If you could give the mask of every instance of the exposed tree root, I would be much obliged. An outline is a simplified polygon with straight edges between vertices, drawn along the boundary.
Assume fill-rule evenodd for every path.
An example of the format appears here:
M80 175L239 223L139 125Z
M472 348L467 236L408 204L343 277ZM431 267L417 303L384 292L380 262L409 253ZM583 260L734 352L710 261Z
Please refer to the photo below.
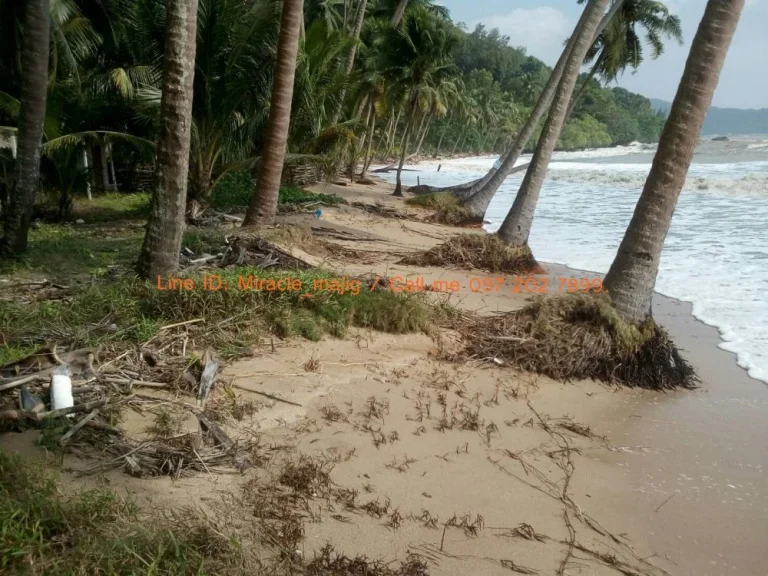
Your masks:
M464 234L450 238L443 243L424 252L411 254L403 259L398 263L421 266L441 266L452 265L467 269L480 269L495 273L535 273L541 271L541 267L537 263L528 247L510 247L503 243L498 237L492 235Z
M544 297L518 311L492 317L467 316L462 330L466 343L463 356L503 359L530 372L542 374L561 380L591 379L656 390L666 390L678 388L695 388L698 380L692 367L680 354L664 329L651 322L639 327L628 324L616 312L606 294L575 294L563 296Z

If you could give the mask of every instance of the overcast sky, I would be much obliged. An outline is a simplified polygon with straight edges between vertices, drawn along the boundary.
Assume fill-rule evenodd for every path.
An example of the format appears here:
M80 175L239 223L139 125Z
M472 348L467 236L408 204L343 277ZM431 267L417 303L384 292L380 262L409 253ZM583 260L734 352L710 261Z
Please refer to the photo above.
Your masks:
M510 45L525 47L530 54L553 66L561 52L565 38L572 32L582 7L574 0L438 0L449 9L454 21L466 23L471 30L480 21L490 28L495 27L510 38ZM712 105L723 107L752 108L768 107L768 0L746 0L746 5L722 72ZM683 47L672 41L666 43L665 53L655 61L650 59L650 48L645 51L646 59L635 74L628 70L619 80L618 85L650 97L672 100L681 77L691 42L703 13L706 0L667 0L668 8L681 17L685 42Z

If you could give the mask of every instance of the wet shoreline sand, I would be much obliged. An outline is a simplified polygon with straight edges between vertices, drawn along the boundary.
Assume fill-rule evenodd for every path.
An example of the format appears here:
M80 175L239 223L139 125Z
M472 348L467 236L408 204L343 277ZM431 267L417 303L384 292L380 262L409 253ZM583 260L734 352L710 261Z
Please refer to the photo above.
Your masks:
M692 316L692 304L656 293L653 304L654 317L668 332L701 378L700 389L661 394L625 391L618 395L615 408L600 414L601 425L613 442L625 445L628 449L600 456L625 470L625 486L607 486L600 496L605 508L614 510L616 514L630 516L648 527L648 543L656 553L673 561L681 574L701 576L741 575L762 576L768 573L768 482L765 475L768 470L768 386L752 377L736 363L736 355L718 347L722 340L717 328L705 324ZM550 274L563 276L580 275L590 278L603 275L545 263ZM627 499L627 490L634 495Z

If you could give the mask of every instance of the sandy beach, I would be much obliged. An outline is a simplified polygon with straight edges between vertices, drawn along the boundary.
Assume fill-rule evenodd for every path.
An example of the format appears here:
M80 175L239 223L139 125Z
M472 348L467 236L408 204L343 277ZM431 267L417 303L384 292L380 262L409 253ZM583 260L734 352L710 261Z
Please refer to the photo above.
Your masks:
M666 327L702 379L700 390L666 393L621 389L590 381L559 383L486 358L459 364L437 358L459 340L451 331L401 336L357 330L343 340L327 337L319 341L265 339L253 357L227 364L223 378L260 407L253 415L226 428L232 438L258 434L272 457L260 470L242 476L213 472L186 479L135 479L116 471L86 481L74 473L89 464L70 455L64 456L65 475L77 486L109 485L135 497L143 505L178 507L192 504L212 513L224 511L231 526L254 521L223 504L240 498L243 485L271 486L283 462L308 456L324 463L335 489L311 494L301 512L305 535L299 551L307 558L330 542L337 551L389 562L416 555L426 560L431 575L579 574L765 576L768 563L768 451L764 450L768 429L768 389L737 366L731 354L718 349L718 332L694 319L687 304L660 295L654 301L656 321ZM431 247L462 230L411 219L387 218L372 211L376 205L420 217L427 214L390 196L390 184L318 185L312 191L335 194L370 207L368 211L351 205L324 208L320 219L304 214L283 215L281 224L305 226L325 244L321 251L314 243L293 247L303 259L343 275L370 274L412 280L456 282L460 289L442 297L463 310L486 314L521 308L531 295L514 291L515 278L504 278L488 293L470 290L487 272L397 265L402 255ZM0 435L0 447L44 457L33 432ZM550 294L569 279L594 278L600 275L545 263ZM138 411L127 417L122 427L140 438L148 420ZM345 508L342 494L354 493L358 506Z

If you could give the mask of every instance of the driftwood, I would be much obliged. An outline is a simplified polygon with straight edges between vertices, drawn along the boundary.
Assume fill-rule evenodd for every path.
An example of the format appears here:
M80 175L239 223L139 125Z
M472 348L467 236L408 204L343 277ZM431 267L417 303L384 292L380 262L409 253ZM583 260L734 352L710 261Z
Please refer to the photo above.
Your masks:
M39 423L47 419L55 418L77 413L88 412L106 405L108 400L103 399L87 403L74 405L70 407L44 412L39 412L20 410L8 410L0 412L0 420L13 421L29 421Z
M248 456L238 449L236 442L231 439L223 430L220 426L212 421L202 412L198 412L196 415L203 429L209 432L217 444L221 446L226 452L232 452L236 468L241 471L253 467L253 464Z
M207 398L216 380L220 364L215 358L213 351L209 347L206 351L203 357L203 369L198 388L198 398L204 402Z
M99 413L99 409L94 409L87 415L79 421L68 431L59 439L59 445L63 446L66 445L73 436Z

